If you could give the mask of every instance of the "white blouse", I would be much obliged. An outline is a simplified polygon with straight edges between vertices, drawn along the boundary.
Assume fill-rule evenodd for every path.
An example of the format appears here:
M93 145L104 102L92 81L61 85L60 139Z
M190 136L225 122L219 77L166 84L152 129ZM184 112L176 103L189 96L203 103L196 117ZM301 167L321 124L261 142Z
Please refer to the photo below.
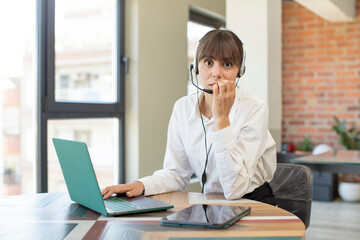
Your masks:
M252 191L266 182L271 180L276 169L276 145L268 129L268 108L266 103L253 95L237 87L235 100L229 115L230 126L213 132L214 120L203 117L207 138L207 150L212 145L208 158L208 162L206 170L207 179L204 189L204 193L223 193L227 199L237 199ZM155 171L153 175L139 179L145 186L145 195L150 195L173 191L182 191L187 187L194 172L200 180L204 170L206 157L204 133L199 112L196 93L183 97L175 103L168 127L167 143L163 169ZM204 96L202 92L200 99Z

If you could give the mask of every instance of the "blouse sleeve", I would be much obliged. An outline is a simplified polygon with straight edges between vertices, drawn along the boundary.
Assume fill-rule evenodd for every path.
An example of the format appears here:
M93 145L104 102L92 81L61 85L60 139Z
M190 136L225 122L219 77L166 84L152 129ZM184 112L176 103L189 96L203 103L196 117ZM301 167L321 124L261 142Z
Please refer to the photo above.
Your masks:
M226 128L213 132L213 145L217 170L221 185L224 191L224 196L228 199L235 199L240 198L247 193L254 190L253 178L258 166L271 169L264 169L263 174L267 172L274 172L277 164L273 163L276 152L275 143L267 129L268 113L267 103L260 103L250 110L245 120L246 124L238 128L238 132L233 132L233 123ZM259 165L259 161L268 161L272 162ZM263 159L269 156L273 159Z
M180 132L179 125L179 119L176 112L176 104L175 104L170 120L168 128L167 143L164 161L163 168L154 172L153 176L149 176L139 179L144 185L145 189L145 195L151 195L174 191L182 191L189 185L191 176L192 176L193 172L186 153L184 147Z

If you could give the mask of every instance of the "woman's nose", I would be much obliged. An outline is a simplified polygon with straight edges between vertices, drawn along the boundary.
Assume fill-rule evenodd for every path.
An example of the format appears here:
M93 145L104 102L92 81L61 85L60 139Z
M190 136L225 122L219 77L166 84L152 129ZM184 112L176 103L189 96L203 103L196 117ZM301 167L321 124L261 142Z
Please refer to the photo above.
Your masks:
M212 71L212 77L216 79L218 79L222 78L222 69L220 64L219 63L215 63L213 66Z

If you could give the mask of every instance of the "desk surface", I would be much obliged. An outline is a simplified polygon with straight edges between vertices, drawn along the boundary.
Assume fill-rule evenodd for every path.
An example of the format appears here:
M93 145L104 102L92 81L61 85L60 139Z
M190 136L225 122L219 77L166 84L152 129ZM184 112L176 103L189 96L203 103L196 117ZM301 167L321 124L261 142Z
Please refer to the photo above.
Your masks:
M313 170L321 172L324 171L324 172L347 173L360 173L360 151L352 150L341 150L337 151L330 151L322 154L316 155L309 155L289 160L292 163L303 164L309 166Z
M165 211L117 217L106 217L72 202L67 193L51 193L13 196L0 198L0 235L2 239L111 239L203 239L209 238L220 239L286 239L296 240L304 238L305 232L305 227L301 220L294 215L282 209L263 203L244 199L228 201L221 195L206 195L199 193L175 192L153 196L151 198L173 204L175 208ZM160 218L168 214L197 203L218 204L248 206L252 207L251 213L227 229L223 230L218 230L198 228L188 228L160 226Z

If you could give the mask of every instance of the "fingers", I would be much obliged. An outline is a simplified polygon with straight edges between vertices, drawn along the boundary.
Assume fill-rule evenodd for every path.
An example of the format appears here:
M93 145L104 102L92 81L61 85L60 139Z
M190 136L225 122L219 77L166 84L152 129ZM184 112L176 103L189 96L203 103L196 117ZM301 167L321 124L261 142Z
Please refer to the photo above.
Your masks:
M112 194L117 193L123 193L127 190L124 190L124 185L118 185L114 186L111 186L107 187L102 191L101 192L101 193L103 197L103 199L105 199L109 198Z
M235 91L235 89L236 85L234 81L229 81L227 87L229 95L230 100L231 99L234 99L236 94Z
M224 128L230 124L229 121L229 115L236 96L235 89L235 81L224 80L220 82L217 82L219 83L213 85L213 94L212 111L214 119L216 124L215 129L219 130L220 129Z
M219 91L219 95L222 95L226 93L226 84L223 82L219 82L218 85Z
M142 194L143 194L144 190L144 186L142 182L134 182L136 183L132 183L133 188L131 190L126 192L126 195L129 197L133 197L138 196Z
M235 83L234 81L224 80L222 82L218 82L218 83L213 85L213 92L214 96L226 96L230 97L230 98L235 96Z
M103 195L103 199L107 199L107 198L111 197L111 195L115 194L119 194L124 193L129 190L129 188L128 184L124 184L122 185L118 185L106 187L101 193Z
M101 195L103 196L107 194L105 193L108 193L110 191L111 187L109 187L111 186L107 187L101 191Z
M107 199L108 198L113 194L115 193L116 194L126 193L127 196L130 197L138 196L144 193L144 185L140 182L133 182L135 183L124 184L106 187L105 189L101 191L101 193L103 197L103 199Z
M219 89L218 84L214 84L213 87L213 95L218 96L219 94Z

